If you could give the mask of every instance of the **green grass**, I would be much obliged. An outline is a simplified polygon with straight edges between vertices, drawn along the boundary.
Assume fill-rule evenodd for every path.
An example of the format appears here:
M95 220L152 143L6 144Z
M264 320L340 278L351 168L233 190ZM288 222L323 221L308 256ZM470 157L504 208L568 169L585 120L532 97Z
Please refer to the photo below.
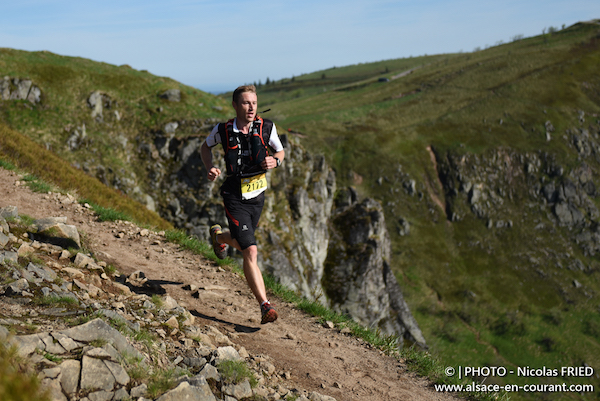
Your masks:
M157 339L155 335L151 332L147 330L143 329L138 330L140 331L135 332L132 334L132 338L136 341L143 343L147 348L147 349L151 349L154 343L155 343Z
M25 214L20 214L19 217L18 224L22 227L27 228L31 226L35 220L32 216Z
M22 180L25 181L27 186L34 192L43 193L47 193L52 191L53 187L49 184L41 180L34 175L29 174L24 176Z
M6 170L12 171L16 170L16 166L13 164L9 162L2 159L0 159L0 167Z
M104 339L97 339L90 341L89 344L94 347L99 348L104 347L107 343L108 345L108 341Z
M62 296L44 296L34 299L35 303L40 306L52 306L59 305L64 306L77 305L78 301L72 297Z
M117 270L115 266L111 264L107 264L107 265L108 266L104 267L104 271L107 275L112 276L117 272Z
M55 355L51 354L47 352L44 352L43 355L46 359L57 364L58 364L62 363L63 359Z
M221 380L227 385L238 384L246 380L250 381L251 387L255 387L258 382L254 375L247 365L245 361L241 360L240 361L226 360L218 363L217 368L221 376Z
M18 259L19 261L19 265L25 267L30 263L37 264L35 265L40 265L44 264L44 262L39 256L34 253L28 253L26 254L21 256L20 255Z
M141 358L130 356L132 355L124 355L123 361L125 369L133 382L138 383L148 380L150 376L149 367L144 365Z
M117 210L96 205L92 205L92 208L97 215L98 216L98 220L103 222L108 221L115 221L119 220L124 221L131 221L132 219L130 216L123 212Z
M156 294L153 294L151 298L152 304L153 302L156 306L156 307L160 309L162 307L164 303L162 297Z
M149 396L153 399L166 392L174 388L177 384L176 380L176 371L175 367L170 369L163 369L157 370L151 374L147 384L148 388L147 392Z
M166 239L181 246L182 248L203 256L208 259L222 266L231 265L235 262L230 258L220 259L215 255L211 245L197 239L196 237L190 236L182 230L167 230L165 234Z

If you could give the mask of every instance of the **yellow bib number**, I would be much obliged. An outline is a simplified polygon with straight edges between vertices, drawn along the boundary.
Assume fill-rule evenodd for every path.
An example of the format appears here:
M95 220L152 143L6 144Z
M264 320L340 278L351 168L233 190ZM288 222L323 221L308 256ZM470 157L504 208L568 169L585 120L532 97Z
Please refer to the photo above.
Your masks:
M267 186L266 173L263 173L258 175L241 179L241 185L242 199L246 200L251 199L256 197L266 190Z

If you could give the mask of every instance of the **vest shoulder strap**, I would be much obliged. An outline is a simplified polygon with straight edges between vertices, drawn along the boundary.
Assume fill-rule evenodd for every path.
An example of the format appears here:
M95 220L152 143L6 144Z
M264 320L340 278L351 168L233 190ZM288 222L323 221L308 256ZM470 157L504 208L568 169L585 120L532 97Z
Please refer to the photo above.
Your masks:
M224 123L220 123L218 126L218 131L224 151L227 153L229 149L235 148L231 142L234 138L233 124L234 120L232 119Z
M260 127L259 131L261 134L262 143L265 147L269 145L270 140L270 136L272 131L273 126L273 122L272 121L267 119L263 119L259 116L258 115L254 122L255 124L259 123Z

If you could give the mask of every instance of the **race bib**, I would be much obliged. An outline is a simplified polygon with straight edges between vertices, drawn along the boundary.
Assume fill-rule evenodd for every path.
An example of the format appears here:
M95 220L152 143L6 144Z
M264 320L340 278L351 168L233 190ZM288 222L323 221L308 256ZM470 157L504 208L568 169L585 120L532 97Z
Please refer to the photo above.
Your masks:
M266 173L263 173L258 175L241 179L241 187L242 199L245 200L251 199L256 197L266 190L267 186Z

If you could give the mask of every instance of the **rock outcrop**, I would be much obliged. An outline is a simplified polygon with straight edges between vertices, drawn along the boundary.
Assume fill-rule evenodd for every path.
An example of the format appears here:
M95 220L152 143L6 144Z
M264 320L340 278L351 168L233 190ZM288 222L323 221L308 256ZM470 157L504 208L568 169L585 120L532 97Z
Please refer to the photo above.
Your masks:
M30 79L4 77L0 82L0 98L3 100L26 100L33 104L40 103L42 93L39 87L33 83Z
M497 239L515 237L521 238L511 243L515 265L514 270L528 271L543 279L538 285L546 287L553 298L571 303L592 298L596 292L573 278L580 272L590 275L599 269L595 258L600 251L600 211L597 206L600 195L594 178L597 174L600 160L600 130L597 125L590 124L587 128L574 128L566 129L561 136L555 134L550 121L544 125L552 141L561 141L573 151L573 156L567 164L557 155L547 151L535 151L523 152L507 147L501 147L479 154L465 152L460 149L442 152L434 148L438 175L444 194L446 218L451 222L465 222L478 221L489 232L470 241L469 246L483 250L490 255L503 252L498 247Z
M381 204L371 199L365 200L343 209L332 218L332 234L329 245L322 284L330 304L335 310L351 316L365 326L378 326L384 333L396 334L414 344L424 347L426 342L404 299L399 285L389 265L390 255L390 241Z

